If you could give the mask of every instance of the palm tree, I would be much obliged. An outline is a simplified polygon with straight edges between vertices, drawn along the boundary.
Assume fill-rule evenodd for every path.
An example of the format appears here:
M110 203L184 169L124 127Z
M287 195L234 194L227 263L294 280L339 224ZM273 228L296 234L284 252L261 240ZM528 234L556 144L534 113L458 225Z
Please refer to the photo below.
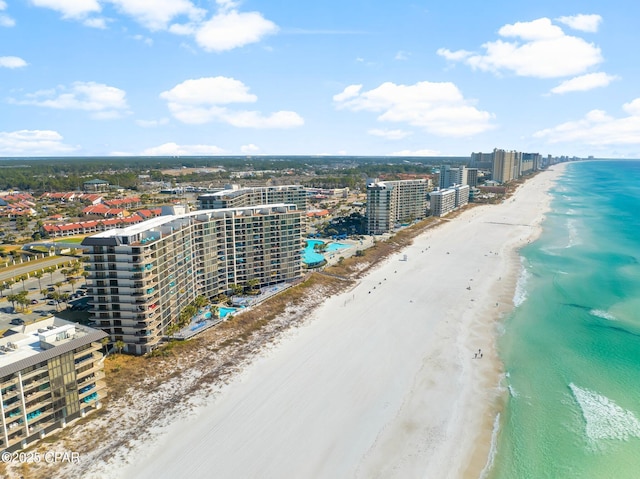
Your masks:
M16 302L20 305L22 306L22 312L27 312L27 307L29 304L28 294L26 291L22 291L16 295L17 297Z
M7 300L12 303L12 307L15 311L15 304L18 298L19 297L15 294L11 294L7 295Z
M39 289L42 290L41 279L44 275L44 273L42 270L38 270L32 273L32 275L38 279L39 285Z
M40 292L42 295L45 300L49 292L47 289L41 289Z
M2 282L4 283L0 284L0 298L3 298L4 296L3 292L6 288L7 290L7 286L6 282Z
M104 349L104 354L106 357L107 353L107 346L109 343L110 342L110 338L108 337L104 337L100 341Z
M50 274L50 285L53 285L53 274L55 273L56 269L55 265L50 267L48 267L44 270L45 272Z
M241 295L244 290L244 288L240 285L236 284L233 284L229 285L229 289L230 289L233 295Z
M73 277L69 277L68 280L68 281L72 288L72 293L75 293L74 286L77 282L78 281L77 279Z
M254 278L247 281L247 286L249 287L249 291L251 292L255 292L256 288L260 283L260 281L256 278Z
M29 276L26 274L24 274L20 276L19 275L18 280L22 282L23 291L26 292L25 281L29 279Z
M207 306L209 303L209 299L202 295L198 295L194 300L194 303L193 303L195 307L200 308Z
M15 285L15 280L11 279L8 279L8 280L4 282L9 286L11 293L12 295L13 293L12 287L14 283Z
M124 348L127 345L121 340L119 340L115 342L115 347L118 353L121 353Z
M58 292L59 295L60 293L60 288L63 284L63 282L57 282L53 285L57 288Z

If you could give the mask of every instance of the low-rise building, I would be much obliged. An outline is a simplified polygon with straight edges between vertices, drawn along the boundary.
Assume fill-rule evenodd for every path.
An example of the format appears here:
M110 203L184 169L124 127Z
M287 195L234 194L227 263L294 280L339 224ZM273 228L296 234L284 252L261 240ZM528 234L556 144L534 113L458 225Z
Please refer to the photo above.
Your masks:
M13 327L0 339L0 416L2 420L2 432L0 436L0 450L14 451L20 449L100 407L102 401L106 396L103 368L103 358L101 340L107 336L104 332L66 321L56 317L52 317L33 324Z

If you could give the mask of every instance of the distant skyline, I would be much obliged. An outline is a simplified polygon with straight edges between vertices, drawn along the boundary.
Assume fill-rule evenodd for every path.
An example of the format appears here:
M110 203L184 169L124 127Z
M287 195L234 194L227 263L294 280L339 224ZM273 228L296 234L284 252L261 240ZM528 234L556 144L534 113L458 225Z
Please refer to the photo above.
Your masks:
M635 46L640 39L636 23L640 8L635 2L543 1L534 3L456 1L432 5L417 1L378 2L364 1L284 2L217 0L0 0L0 156L245 155L467 156L473 151L491 152L494 148L583 157L640 158L640 72L635 63Z

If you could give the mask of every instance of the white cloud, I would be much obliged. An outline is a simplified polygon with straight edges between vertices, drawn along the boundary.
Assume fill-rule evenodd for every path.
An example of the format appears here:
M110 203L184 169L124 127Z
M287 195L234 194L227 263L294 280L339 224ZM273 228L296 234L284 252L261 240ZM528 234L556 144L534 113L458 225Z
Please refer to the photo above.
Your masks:
M4 67L5 68L11 68L9 69L19 68L27 66L27 62L20 57L10 56L4 56L0 58L0 68Z
M459 50L454 52L448 49L444 48L439 48L436 53L441 56L442 56L448 60L453 61L459 61L463 60L468 57L473 55L473 53L465 50Z
M396 152L390 153L389 156L406 156L410 157L415 156L436 156L440 155L440 152L436 150L422 149L418 150L403 150Z
M546 139L550 143L561 143L574 142L591 146L630 145L640 145L640 97L623 105L623 109L628 115L620 118L615 118L600 110L593 110L589 112L580 120L562 123L554 127L538 131L532 135L536 138Z
M173 142L169 142L158 146L145 149L141 154L144 156L180 156L203 155L216 155L225 153L225 150L215 145L179 145Z
M209 2L186 0L30 0L33 5L50 9L60 12L64 18L82 21L85 26L96 28L107 28L107 19L88 16L101 12L103 5L111 4L122 14L132 18L150 31L167 31L179 35L193 36L196 43L205 50L219 52L226 51L261 41L265 36L277 33L279 29L275 23L267 19L259 12L240 12L236 9L240 3L234 0L216 0L217 12L207 20L208 11L195 5ZM12 26L15 22L5 15L0 15L0 26Z
M232 78L218 76L187 80L164 92L159 96L168 102L168 108L175 118L185 123L192 124L201 124L213 121L221 121L237 127L260 128L288 128L302 125L304 121L297 113L289 111L279 111L267 116L255 111L236 111L220 105L225 105L233 103L252 103L257 101L257 96L249 93L249 88L240 81Z
M126 98L126 92L115 87L93 82L75 82L69 87L60 86L52 90L44 90L26 95L27 100L9 100L15 104L29 105L66 110L78 110L89 111L95 119L109 119L118 118L129 113Z
M78 147L67 145L63 143L63 138L58 132L50 130L21 130L10 132L0 132L0 155L33 156L39 155L44 156L48 156L54 154L71 152L78 149Z
M461 61L475 69L497 73L504 71L510 71L520 76L543 78L554 78L580 74L599 64L603 61L600 48L578 37L566 35L558 25L553 25L548 18L542 18L529 22L520 22L503 26L498 33L503 37L517 39L512 41L496 40L482 45L485 50L484 54L474 53L464 50L453 51L443 48L436 52L450 61Z
M358 96L361 90L363 85L351 85L347 87L342 92L333 96L333 100L336 102L342 102L348 99L353 98Z
M411 54L407 52L400 50L402 51L398 51L395 56L395 60L404 61L404 60L408 60Z
M139 126L146 128L152 128L167 124L169 123L169 119L167 118L162 118L158 120L141 120L143 119L136 120L136 124Z
M92 17L94 18L89 18L83 21L83 25L93 28L102 29L106 29L107 25L106 20L105 18L96 17Z
M177 85L170 90L161 93L160 97L171 103L187 104L194 105L213 105L243 102L253 102L257 101L257 97L249 92L249 88L240 81L233 78L219 76L217 77L207 77L187 80Z
M609 75L603 72L598 72L575 77L565 81L551 90L551 93L560 94L576 91L586 91L601 87L605 87L618 78L616 75Z
M138 22L150 30L154 31L166 29L171 21L175 18L181 16L185 16L194 21L198 21L202 19L207 11L196 7L188 0L107 0L112 3L122 12L132 17Z
M6 15L0 14L0 26L3 27L11 27L15 26L15 20L12 18Z
M11 27L15 26L15 20L9 16L4 14L0 14L0 27ZM7 3L2 0L0 0L0 11L4 11L7 7Z
M390 140L397 140L405 138L413 133L398 129L393 130L383 129L370 129L367 133L374 136L378 136Z
M557 20L573 29L592 33L596 33L602 20L602 16L595 14L579 14L572 16L565 16L557 18Z
M242 145L240 148L241 152L245 154L249 154L256 153L260 151L260 148L254 144L250 144L246 145Z
M31 3L36 6L41 7L48 8L62 13L63 18L74 18L76 19L85 17L91 13L101 12L101 7L97 0L31 0Z
M442 136L470 136L494 128L490 121L494 117L491 113L479 110L473 106L471 101L465 99L457 87L451 82L420 82L413 85L397 85L389 81L372 90L361 92L361 85L351 85L334 97L337 108L355 111L369 111L379 113L378 121L400 122L424 128L427 132Z
M143 35L137 34L138 35L134 35L133 38L134 39L143 43L148 46L152 46L153 44L153 39L150 38Z
M266 19L258 12L244 12L240 13L234 10L227 11L223 10L198 27L195 34L196 41L204 50L220 52L229 50L258 42L267 35L275 34L278 30L277 25Z

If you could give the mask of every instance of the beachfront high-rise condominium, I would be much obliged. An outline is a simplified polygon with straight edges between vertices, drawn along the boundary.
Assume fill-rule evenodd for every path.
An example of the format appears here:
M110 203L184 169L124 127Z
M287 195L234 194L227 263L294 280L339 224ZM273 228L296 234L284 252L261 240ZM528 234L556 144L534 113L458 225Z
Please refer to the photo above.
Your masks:
M367 183L367 205L366 209L367 225L368 234L381 234L392 230L396 224L424 218L426 215L428 182L424 179L389 181L380 181L376 179L369 179Z
M25 447L101 406L101 402L106 396L103 368L101 339L107 336L104 332L52 317L33 324L13 327L0 340L0 415L2 419L2 433L0 437L0 450L14 451Z
M89 274L88 281L92 318L102 330L109 334L112 342L123 341L126 345L125 351L134 354L144 354L157 347L167 333L167 328L174 323L184 308L200 295L211 299L231 289L231 285L244 285L256 279L260 287L298 279L302 273L301 261L303 213L292 204L273 204L237 208L195 211L188 213L160 216L123 229L105 231L84 239L82 244L89 247Z
M448 165L443 165L440 167L439 186L440 189L448 188L454 185L462 185L467 184L467 168L464 166L456 167L452 167Z
M307 208L307 192L304 186L297 185L266 186L241 188L236 185L228 185L225 189L215 193L202 194L198 196L198 208L203 210L208 209L234 208L258 205L283 203L288 204L295 204L297 209L304 212Z
M430 195L430 208L432 216L443 216L467 204L468 205L470 188L468 185L455 185L455 186L431 192Z
M516 151L507 151L499 149L494 149L493 156L492 179L500 183L505 183L518 178L519 176L519 164L521 156L521 153Z

